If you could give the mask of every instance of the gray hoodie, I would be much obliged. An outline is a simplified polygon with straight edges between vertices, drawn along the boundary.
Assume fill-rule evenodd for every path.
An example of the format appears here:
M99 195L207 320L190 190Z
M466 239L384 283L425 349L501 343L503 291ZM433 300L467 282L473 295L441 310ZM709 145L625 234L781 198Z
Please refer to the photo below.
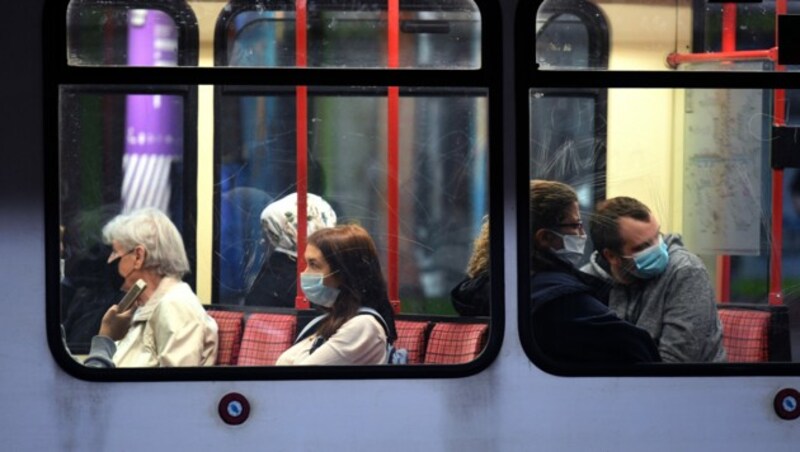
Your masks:
M722 327L718 316L714 292L706 268L699 258L684 248L679 235L667 235L664 239L668 247L669 263L664 273L652 279L635 281L626 285L614 283L609 298L609 307L622 318L649 332L657 344L662 359L666 362L726 362L726 354L722 344ZM595 250L589 261L581 270L613 283L612 277L598 262L599 254Z

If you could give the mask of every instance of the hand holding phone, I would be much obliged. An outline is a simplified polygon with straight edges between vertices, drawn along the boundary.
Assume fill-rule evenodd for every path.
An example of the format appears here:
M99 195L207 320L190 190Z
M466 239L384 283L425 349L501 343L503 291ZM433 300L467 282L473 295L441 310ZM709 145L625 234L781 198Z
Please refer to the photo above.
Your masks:
M139 297L142 291L147 287L147 283L143 279L138 279L129 290L118 304L118 312L121 313L126 311L130 309L135 300Z

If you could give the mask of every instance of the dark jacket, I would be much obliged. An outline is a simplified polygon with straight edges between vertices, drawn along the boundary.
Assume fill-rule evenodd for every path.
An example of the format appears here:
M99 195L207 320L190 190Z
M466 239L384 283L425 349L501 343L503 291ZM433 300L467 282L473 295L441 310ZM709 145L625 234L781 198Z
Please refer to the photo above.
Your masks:
M482 272L474 278L467 277L451 290L451 301L454 308L461 316L489 316L490 312L490 295L489 272Z
M567 264L559 261L555 258L542 257L537 264L531 277L532 327L535 340L542 352L550 359L557 362L608 364L624 364L661 361L653 340L646 331L622 320L607 307L602 300L607 297L608 285L598 279L582 274Z
M265 262L245 299L245 305L252 306L286 307L291 308L295 307L297 271L297 262L285 253L274 251Z

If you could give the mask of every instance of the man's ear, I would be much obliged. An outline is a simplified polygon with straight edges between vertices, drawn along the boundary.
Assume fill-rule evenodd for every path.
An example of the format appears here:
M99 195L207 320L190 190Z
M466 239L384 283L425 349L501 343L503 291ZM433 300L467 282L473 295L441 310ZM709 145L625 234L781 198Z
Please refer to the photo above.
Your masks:
M604 248L601 253L607 262L616 264L618 259L617 255L607 248Z

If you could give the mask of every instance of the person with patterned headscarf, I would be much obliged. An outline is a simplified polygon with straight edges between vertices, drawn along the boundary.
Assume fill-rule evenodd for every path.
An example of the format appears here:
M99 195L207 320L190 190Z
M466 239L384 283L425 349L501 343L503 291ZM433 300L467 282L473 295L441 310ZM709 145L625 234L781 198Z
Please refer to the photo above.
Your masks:
M245 306L295 307L297 268L297 193L292 193L268 205L261 214L261 224L265 235L269 240L272 250L245 299ZM309 193L307 197L307 237L320 229L336 226L337 216L331 206L319 196Z

